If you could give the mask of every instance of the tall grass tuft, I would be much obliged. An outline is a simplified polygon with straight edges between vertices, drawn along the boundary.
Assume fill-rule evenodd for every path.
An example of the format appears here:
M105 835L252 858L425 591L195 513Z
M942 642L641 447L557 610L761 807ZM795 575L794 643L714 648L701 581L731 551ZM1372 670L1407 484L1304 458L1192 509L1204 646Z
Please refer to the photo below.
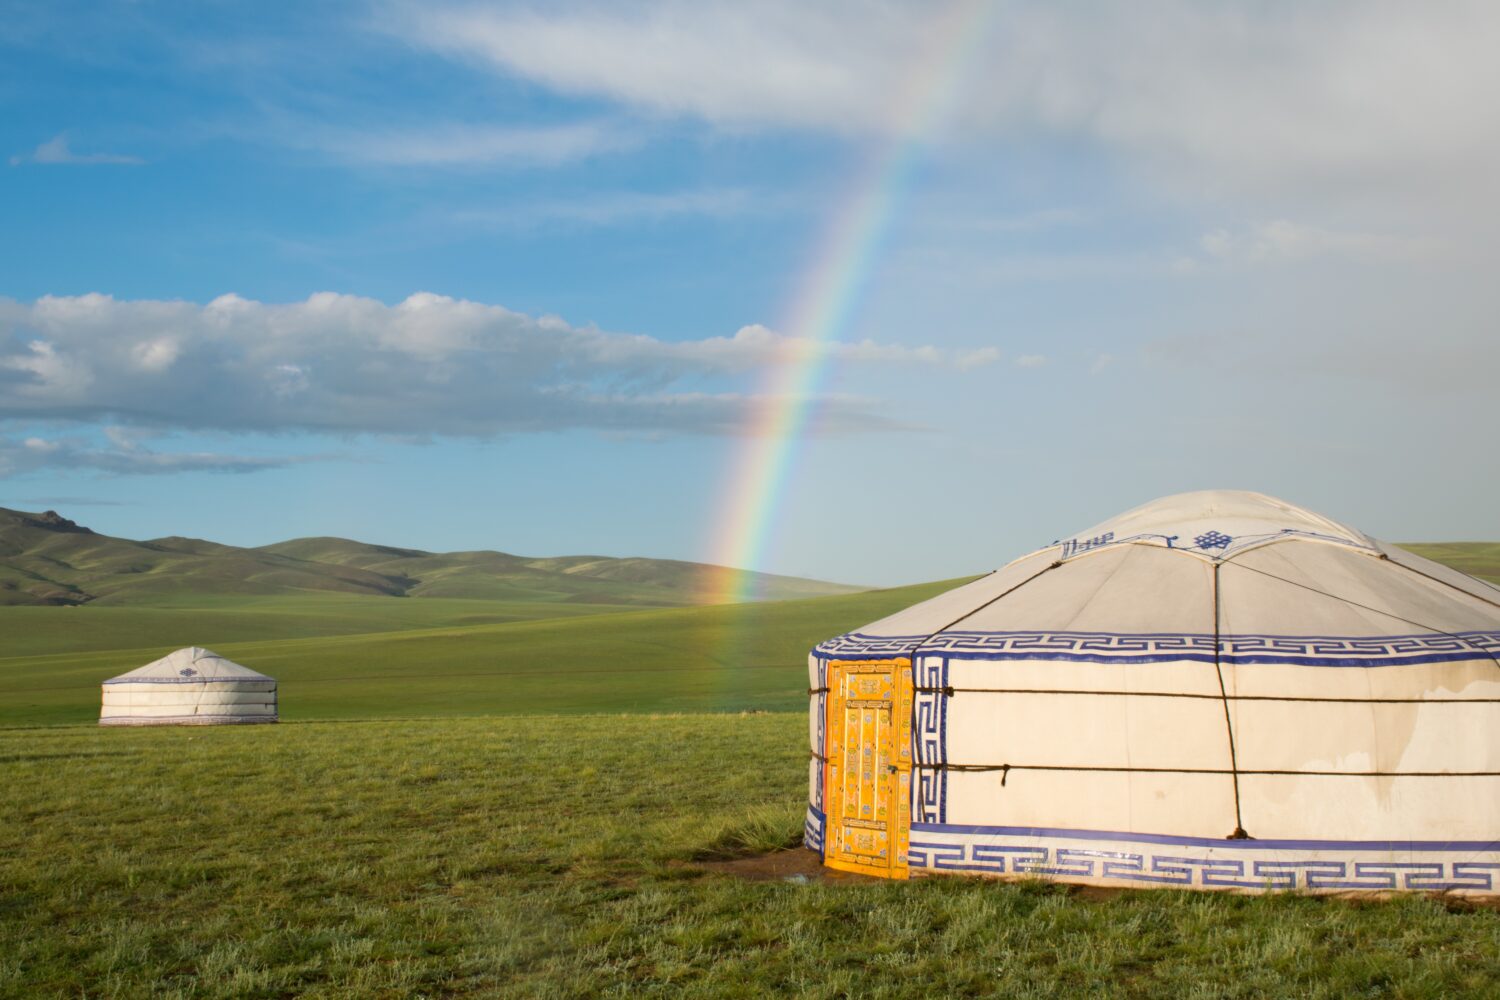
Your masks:
M693 853L694 860L725 860L785 850L800 846L803 838L804 810L800 803L792 804L777 803L753 808L720 824L705 844Z

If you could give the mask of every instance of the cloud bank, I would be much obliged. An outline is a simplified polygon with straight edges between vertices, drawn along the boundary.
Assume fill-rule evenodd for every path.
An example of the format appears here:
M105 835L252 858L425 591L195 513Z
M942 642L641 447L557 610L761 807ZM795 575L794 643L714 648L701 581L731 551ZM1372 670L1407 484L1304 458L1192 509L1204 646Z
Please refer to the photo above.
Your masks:
M89 471L115 475L158 475L188 472L245 473L283 467L310 460L304 457L295 458L242 456L203 452L170 452L153 449L141 441L121 434L119 428L106 428L106 442L102 444L77 435L47 437L38 435L15 437L0 436L0 478L44 470ZM52 503L89 503L75 498L53 498Z
M1215 261L1250 263L1285 261L1296 262L1318 257L1333 257L1382 261L1414 261L1430 255L1436 248L1435 240L1373 233L1336 231L1279 219L1254 225L1242 231L1232 231L1222 227L1206 233L1200 238L1199 245L1205 256Z
M545 5L403 4L385 7L384 29L411 43L567 94L608 99L650 114L693 117L723 127L784 127L858 134L886 134L903 127L894 112L925 80L955 74L958 94L952 122L957 135L1025 138L1041 135L1088 140L1229 185L1276 185L1383 173L1403 182L1430 180L1432 170L1485 178L1500 161L1500 121L1490 96L1500 90L1500 6L1476 0L1437 4L1368 0L1307 4L1206 4L1181 0L1142 0L1132 4L962 0L947 6L966 9L979 54L966 69L954 58L932 59L941 17L932 4L881 0L840 0L817 4L770 0L750 5L722 0L669 0L608 4L588 0Z
M584 122L530 127L464 123L453 123L404 129L362 130L305 124L286 130L281 139L292 145L318 150L344 162L391 167L552 167L634 147L640 144L641 136L606 122Z
M821 355L841 364L968 369L997 362L1001 353L992 347L967 352L864 342L823 345L750 325L729 336L677 342L575 326L555 317L531 317L500 306L419 293L395 305L355 296L319 292L303 302L270 305L227 294L204 305L180 301L124 301L100 294L42 298L28 304L0 298L0 421L122 425L155 430L489 437L504 434L576 429L660 433L736 434L749 432L754 410L777 402L740 391L740 383L755 372ZM117 437L108 460L86 447L38 440L3 444L5 461L13 470L42 462L165 471L170 461ZM837 433L889 428L894 425L865 399L832 394L815 400L821 431ZM179 460L191 466L240 470L261 460L200 456Z

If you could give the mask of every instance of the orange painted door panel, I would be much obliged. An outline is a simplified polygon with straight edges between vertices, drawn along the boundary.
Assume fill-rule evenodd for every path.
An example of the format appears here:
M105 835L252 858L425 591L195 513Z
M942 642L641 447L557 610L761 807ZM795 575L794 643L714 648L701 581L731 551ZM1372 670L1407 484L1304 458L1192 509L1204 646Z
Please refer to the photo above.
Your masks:
M909 659L874 661L833 661L828 666L827 737L825 782L827 810L825 864L832 868L891 878L908 878L907 854L910 823L912 669Z

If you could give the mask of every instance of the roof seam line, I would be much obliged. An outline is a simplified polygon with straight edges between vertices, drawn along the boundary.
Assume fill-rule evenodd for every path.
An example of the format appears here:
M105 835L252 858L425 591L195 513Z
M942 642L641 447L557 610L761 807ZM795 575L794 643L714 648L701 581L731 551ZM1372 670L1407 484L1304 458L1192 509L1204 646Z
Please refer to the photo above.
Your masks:
M910 655L914 657L921 651L922 646L935 637L990 606L1046 573L1063 565L1062 560L1056 560L1035 573L975 608L962 615L945 625L923 637L913 648Z
M1448 636L1476 650L1500 667L1500 659L1492 652L1469 640L1462 634L1410 619L1391 611L1373 607L1278 575L1243 563L1234 563L1237 567L1320 595L1345 604L1398 620L1428 631ZM1394 559L1385 561L1395 563Z
M1500 601L1493 600L1459 587L1442 579L1390 558L1387 554L1382 553L1380 558L1402 569L1432 581L1450 589L1474 598L1490 605L1500 608Z
M1227 839L1235 840L1250 839L1243 825L1237 756L1234 729L1222 667L1221 606L1220 571L1222 563L1215 561L1212 566L1213 613L1214 617L1214 663L1220 691L1220 698L1224 716L1230 761L1235 811L1235 828Z

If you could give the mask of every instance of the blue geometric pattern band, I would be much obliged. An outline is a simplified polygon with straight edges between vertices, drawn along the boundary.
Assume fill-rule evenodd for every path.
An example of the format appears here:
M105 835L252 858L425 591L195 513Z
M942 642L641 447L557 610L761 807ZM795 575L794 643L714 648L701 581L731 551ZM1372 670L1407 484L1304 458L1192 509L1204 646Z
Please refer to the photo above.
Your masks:
M820 855L824 853L824 833L826 821L825 814L819 809L809 804L805 812L804 831L804 846L810 850L817 851Z
M912 871L963 872L1023 876L1055 876L1150 885L1293 890L1403 889L1492 892L1500 878L1500 843L1381 843L1298 841L1228 841L1083 831L1014 830L913 823L908 859Z
M946 731L948 699L942 692L948 685L948 661L945 656L918 657L914 671L913 730L914 769L911 796L911 815L914 822L940 822L946 819L948 771L939 766L947 763Z
M1123 633L1030 630L1026 631L949 631L930 636L871 636L853 632L815 646L813 654L826 659L887 657L939 653L986 660L1039 660L1122 664L1185 661L1250 665L1265 664L1325 667L1376 667L1464 661L1500 657L1500 630L1362 637L1226 634L1219 637L1201 633Z

